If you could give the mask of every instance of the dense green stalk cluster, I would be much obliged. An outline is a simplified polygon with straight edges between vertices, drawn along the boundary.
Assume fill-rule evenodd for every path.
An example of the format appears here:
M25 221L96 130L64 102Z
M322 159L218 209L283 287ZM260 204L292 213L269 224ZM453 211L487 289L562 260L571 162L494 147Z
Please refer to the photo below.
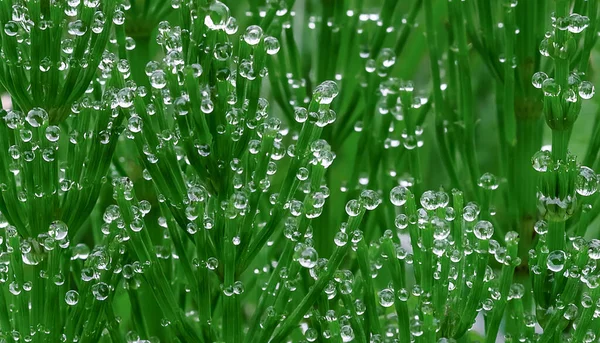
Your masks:
M521 1L395 0L0 0L0 243L0 342L195 342L205 343L298 342L442 343L459 342L598 342L600 338L600 243L598 239L600 118L592 118L598 31L598 2L594 0Z

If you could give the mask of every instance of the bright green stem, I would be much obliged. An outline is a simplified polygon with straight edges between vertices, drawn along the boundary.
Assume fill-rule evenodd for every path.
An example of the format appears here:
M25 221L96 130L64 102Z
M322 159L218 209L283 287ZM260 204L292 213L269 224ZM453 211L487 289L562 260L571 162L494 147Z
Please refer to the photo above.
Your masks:
M565 244L565 229L566 223L563 221L548 221L548 251L560 250L564 250Z

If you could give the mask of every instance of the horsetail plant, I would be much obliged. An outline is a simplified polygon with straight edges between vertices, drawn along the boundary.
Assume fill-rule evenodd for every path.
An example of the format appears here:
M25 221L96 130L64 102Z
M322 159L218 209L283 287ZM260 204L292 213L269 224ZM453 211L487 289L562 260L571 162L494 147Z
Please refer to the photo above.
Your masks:
M465 342L598 342L600 338L600 241L598 237L600 123L598 105L593 102L599 15L596 0L487 1L483 0L336 0L0 0L0 316L0 342L228 342L400 342L434 343Z

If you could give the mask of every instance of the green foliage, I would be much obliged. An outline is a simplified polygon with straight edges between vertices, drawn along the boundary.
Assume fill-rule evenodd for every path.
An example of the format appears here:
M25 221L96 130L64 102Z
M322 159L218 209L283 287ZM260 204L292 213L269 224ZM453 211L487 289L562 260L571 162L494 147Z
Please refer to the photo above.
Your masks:
M600 243L598 239L600 122L593 102L598 30L598 3L594 0L521 1L369 0L328 1L308 0L0 0L0 84L3 90L0 126L0 342L374 342L597 342L600 338Z

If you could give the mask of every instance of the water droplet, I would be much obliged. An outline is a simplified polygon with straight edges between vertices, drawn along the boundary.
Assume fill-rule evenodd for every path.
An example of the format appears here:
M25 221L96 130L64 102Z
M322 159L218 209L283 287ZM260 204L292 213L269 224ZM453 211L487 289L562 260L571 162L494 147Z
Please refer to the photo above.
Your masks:
M550 252L547 257L547 267L550 271L554 272L558 272L562 271L565 265L566 259L566 254L564 251L560 250L556 250L551 252Z
M220 1L214 1L210 6L205 17L204 23L209 29L214 30L225 30L228 20L230 19L229 8L224 4Z
M272 55L274 55L278 53L280 49L280 44L277 38L270 36L269 36L264 39L264 43L267 54Z
M478 182L478 186L484 189L489 190L494 190L498 188L498 183L496 178L497 177L490 173L485 173L479 178Z
M26 117L26 121L33 127L40 127L44 122L48 120L48 114L44 109L40 108L32 108L28 113Z
M315 88L313 92L313 99L318 103L322 105L327 104L331 104L334 98L339 94L339 90L337 84L333 81L325 81Z
M550 97L554 97L559 95L561 91L561 86L552 78L548 78L542 82L542 89L544 93L544 95Z
M408 198L409 192L407 188L402 186L395 186L390 192L390 200L394 206L401 206L405 204Z
M586 100L590 99L594 96L595 92L595 88L593 84L591 82L587 81L583 81L579 86L578 91L579 96L583 99Z
M584 31L589 25L590 21L588 17L576 13L572 13L568 19L568 28L569 32L576 34L578 34Z
M65 297L65 301L68 305L73 306L77 304L79 299L79 295L77 291L73 290L70 290L66 292Z
M246 43L252 46L253 46L257 45L260 41L263 35L263 31L261 27L254 25L248 27L243 37Z
M97 300L102 301L106 300L108 297L110 289L108 285L106 283L102 282L98 282L92 286L92 293Z
M378 207L379 203L380 205L382 201L380 194L375 191L371 190L363 190L360 195L360 202L361 206L363 206L368 210L373 210Z
M379 299L381 306L386 307L391 307L394 303L395 298L393 290L387 288L382 290L378 293Z
M543 220L539 220L534 224L534 228L535 232L541 235L545 235L548 231L548 226L547 222Z
M539 172L546 172L551 165L552 164L552 160L551 153L546 150L542 150L535 153L532 158L532 164L534 169Z
M598 177L594 171L590 168L585 166L581 166L576 181L576 189L577 193L583 196L590 196L597 192L598 186L598 181L599 183Z
M310 269L315 267L317 263L318 259L318 255L317 251L313 248L311 247L306 247L300 254L298 261L303 267Z
M68 234L68 229L67 225L63 222L59 220L55 220L50 224L49 231L49 235L56 240L60 241L66 238Z
M473 232L478 239L483 240L488 240L492 237L494 230L493 225L488 221L482 220L478 222L477 223L473 229Z

